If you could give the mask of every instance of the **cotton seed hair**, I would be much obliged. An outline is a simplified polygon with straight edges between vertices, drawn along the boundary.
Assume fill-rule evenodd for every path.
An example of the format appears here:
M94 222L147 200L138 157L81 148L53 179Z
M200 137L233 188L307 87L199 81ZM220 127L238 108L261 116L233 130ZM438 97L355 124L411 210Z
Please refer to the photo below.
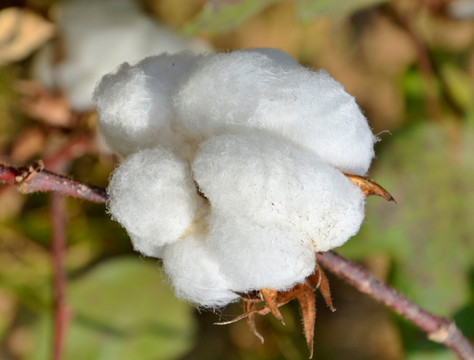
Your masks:
M123 63L115 72L105 76L95 90L94 97L99 113L99 129L110 147L126 158L112 175L108 189L110 214L128 231L136 250L145 255L160 258L178 296L199 306L215 308L240 299L237 294L267 288L284 291L305 280L315 269L315 252L328 250L341 245L357 233L364 218L364 194L343 173L365 175L374 156L373 146L376 139L354 99L326 72L309 70L281 51L273 49L252 49L219 54L195 55L186 52L173 55L165 54L147 58L133 65Z

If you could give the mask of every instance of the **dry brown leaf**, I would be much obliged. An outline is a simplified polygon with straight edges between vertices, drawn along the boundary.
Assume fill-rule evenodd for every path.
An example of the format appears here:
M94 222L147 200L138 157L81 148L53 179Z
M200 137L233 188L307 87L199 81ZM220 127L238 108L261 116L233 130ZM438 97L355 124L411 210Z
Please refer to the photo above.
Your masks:
M53 24L28 9L22 8L11 7L0 11L0 64L5 64L21 60L29 55L36 49L54 36L55 32L55 28Z
M14 163L24 163L41 153L44 148L46 137L45 139L45 135L41 129L35 126L24 129L19 135L12 146L12 149L10 155L11 161Z
M23 109L28 116L52 126L65 127L71 127L72 113L68 103L64 96L51 93L39 84L33 81L17 81L15 85L17 90L22 95L21 102L22 100Z
M364 61L373 72L375 70L377 74L398 75L404 73L410 65L416 62L416 50L412 40L407 32L405 31L387 16L378 14L372 17L366 26L361 38L360 43Z

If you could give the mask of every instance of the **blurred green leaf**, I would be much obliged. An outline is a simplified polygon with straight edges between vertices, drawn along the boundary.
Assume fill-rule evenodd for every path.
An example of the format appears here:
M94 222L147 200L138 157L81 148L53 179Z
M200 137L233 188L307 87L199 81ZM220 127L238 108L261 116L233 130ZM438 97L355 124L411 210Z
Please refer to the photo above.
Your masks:
M50 300L50 289L44 285L49 284L51 276L50 265L50 257L48 251L26 238L20 233L9 227L2 224L0 226L0 289L4 289L11 294L23 305L35 312L40 312L49 306Z
M16 314L16 299L11 293L4 291L0 288L0 339L4 340L3 339L6 334L7 334L10 327Z
M383 3L390 1L388 0L354 0L350 1L344 0L297 0L297 14L300 21L306 23L313 21L320 16L339 17L343 17L360 10Z
M433 351L420 351L408 352L406 359L409 360L454 360L459 359L454 352L448 349L444 348L440 348Z
M187 35L193 35L200 32L211 34L220 34L231 30L237 27L267 7L272 4L282 0L215 0L207 2L201 12L182 27L181 32Z
M137 257L125 257L104 263L70 284L67 292L69 305L72 311L72 316L67 333L64 358L70 360L87 360L91 359L106 360L137 359L144 360L175 359L189 351L194 341L195 326L192 307L176 299L172 291L164 282L163 274L159 267ZM43 349L41 344L50 344L51 322L47 316L37 324L39 346L26 359L48 359L48 346Z
M392 280L394 286L418 304L439 315L451 316L465 305L469 299L469 272L474 266L472 255L474 251L474 224L471 217L474 212L474 189L471 182L474 177L474 162L472 147L474 136L474 127L469 126L449 132L445 129L432 124L421 124L398 135L379 155L377 166L372 177L391 192L398 202L398 206L371 198L367 202L367 219L358 236L341 249L344 254L357 257L364 257L373 252L382 251L389 253L394 261Z

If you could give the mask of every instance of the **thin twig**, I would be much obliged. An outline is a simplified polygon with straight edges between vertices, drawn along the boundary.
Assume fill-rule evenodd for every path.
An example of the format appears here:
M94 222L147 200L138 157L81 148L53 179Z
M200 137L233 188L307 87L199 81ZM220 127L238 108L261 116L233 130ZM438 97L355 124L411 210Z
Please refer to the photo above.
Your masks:
M50 218L52 226L51 249L51 257L53 277L54 314L53 323L52 360L59 360L62 358L67 328L70 317L70 310L67 304L65 296L67 283L67 278L64 266L64 260L66 252L66 210L63 196L55 191L49 194L50 202ZM61 149L46 159L45 163L56 172L65 172L72 160L86 151L90 142L87 137L78 137L71 140Z
M461 360L474 360L474 349L470 342L465 338L452 320L445 318L436 316L428 312L399 293L394 289L385 283L371 275L367 270L356 264L351 262L334 252L330 251L323 253L317 253L317 261L328 270L346 281L362 292L381 302L398 314L411 321L427 334L430 340L441 343L455 351Z
M27 167L16 167L0 165L0 180L9 184L15 184L21 193L25 194L42 191L53 192L98 203L106 203L106 193L104 189L76 181L64 176L53 173L43 168L42 162L37 162Z
M65 301L66 275L64 270L63 261L66 250L66 225L64 199L59 193L50 193L50 216L53 230L51 242L51 257L53 268L54 313L54 323L52 355L52 360L60 360L62 356L65 334L67 326L70 316L70 312Z

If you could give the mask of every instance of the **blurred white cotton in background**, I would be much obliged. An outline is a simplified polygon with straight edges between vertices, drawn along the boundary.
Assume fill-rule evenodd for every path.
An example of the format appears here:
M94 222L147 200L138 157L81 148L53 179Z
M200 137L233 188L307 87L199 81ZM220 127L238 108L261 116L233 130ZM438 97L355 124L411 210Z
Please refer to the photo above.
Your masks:
M448 3L447 6L448 14L452 16L453 18L458 19L470 19L474 18L474 0L455 0Z
M124 61L137 61L147 56L159 54L166 52L175 53L184 50L189 50L199 52L207 52L211 50L209 46L202 41L194 39L186 39L173 34L171 30L160 24L143 12L136 3L131 0L107 0L103 1L85 0L72 0L59 4L53 16L61 36L61 59L55 64L55 51L51 48L45 48L33 68L33 75L46 86L51 87L55 85L64 91L73 109L81 111L93 108L92 93L95 86L103 75L113 70Z

